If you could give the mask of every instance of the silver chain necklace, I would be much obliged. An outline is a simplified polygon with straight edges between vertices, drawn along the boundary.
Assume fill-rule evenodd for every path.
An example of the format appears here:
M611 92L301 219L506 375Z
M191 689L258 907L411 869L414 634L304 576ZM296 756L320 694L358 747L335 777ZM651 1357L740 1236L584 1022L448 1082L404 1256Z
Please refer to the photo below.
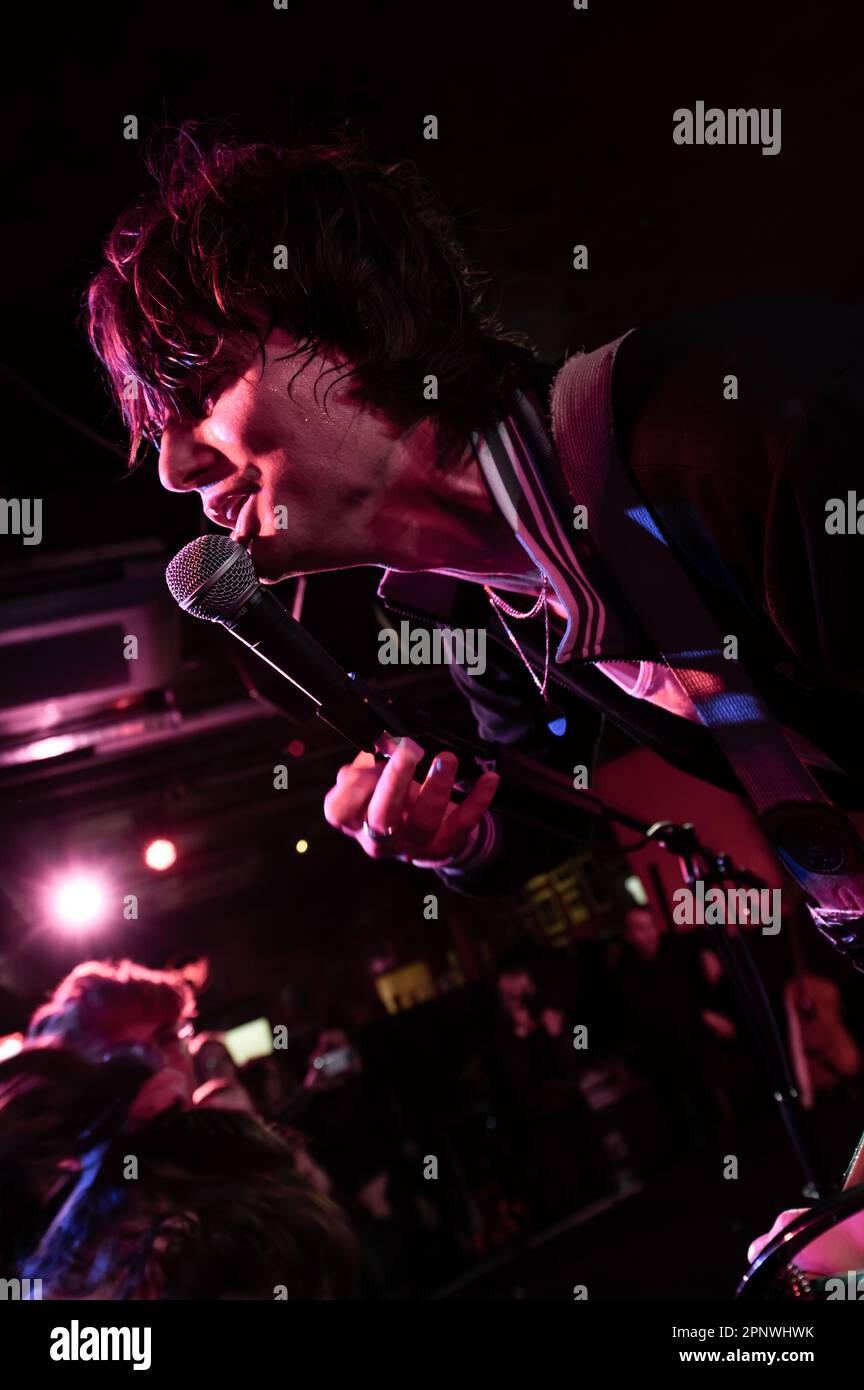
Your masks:
M545 573L541 571L542 582L540 594L531 609L525 612L514 609L484 584L484 589L493 607L498 613L503 627L527 669L541 696L545 701L549 674L550 636L548 602L549 581ZM545 625L545 661L542 682L537 675L514 634L505 620L504 615L514 619L525 620L533 618L542 611L544 615Z
M549 583L547 575L541 570L541 591L534 605L526 613L516 610L497 595L487 585L483 587L511 642L529 673L546 706L546 725L557 738L566 733L567 719L561 707L551 702L547 694L550 665L550 630L548 597ZM518 621L534 618L542 609L544 615L545 629L545 658L542 682L536 673L516 637L505 620L505 615Z

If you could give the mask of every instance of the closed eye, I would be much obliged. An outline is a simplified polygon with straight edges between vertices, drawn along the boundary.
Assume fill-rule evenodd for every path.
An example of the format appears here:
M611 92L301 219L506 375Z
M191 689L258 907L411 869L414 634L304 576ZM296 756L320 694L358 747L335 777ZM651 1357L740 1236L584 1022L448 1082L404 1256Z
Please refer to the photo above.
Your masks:
M219 369L213 369L208 380L206 372L188 375L185 384L173 391L173 405L170 413L185 422L205 419L211 414L220 397L236 378L240 369L237 364L222 364ZM143 437L158 450L166 421L151 419L143 430Z
M208 380L193 380L176 392L177 403L186 418L197 419L206 418L212 411L219 398L228 386L233 373L223 369L218 375L213 376Z

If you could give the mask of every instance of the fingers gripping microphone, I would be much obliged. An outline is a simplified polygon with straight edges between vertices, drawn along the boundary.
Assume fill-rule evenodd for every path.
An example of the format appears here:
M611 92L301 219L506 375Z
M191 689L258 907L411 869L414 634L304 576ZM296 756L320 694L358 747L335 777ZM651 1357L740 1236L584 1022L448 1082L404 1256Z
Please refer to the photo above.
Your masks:
M396 737L409 736L427 751L416 772L424 777L432 749L454 751L469 777L472 768L494 765L502 776L495 806L504 814L581 843L585 832L571 833L561 823L561 805L602 815L600 800L585 790L574 791L570 777L511 749L437 728L423 713L370 691L358 678L349 675L260 582L245 548L224 535L206 534L187 544L168 565L165 579L176 602L192 616L219 623L299 689L315 706L317 715L356 748L386 759L393 752ZM645 833L646 826L624 813L616 812L616 819ZM548 803L551 809L542 816L539 807ZM467 781L456 783L459 794Z
M247 551L227 536L206 534L187 544L168 565L165 579L176 602L192 616L219 623L297 687L315 705L317 715L358 749L387 754L392 748L392 736L408 733L396 712L383 702L379 703L359 681L348 674L259 581Z

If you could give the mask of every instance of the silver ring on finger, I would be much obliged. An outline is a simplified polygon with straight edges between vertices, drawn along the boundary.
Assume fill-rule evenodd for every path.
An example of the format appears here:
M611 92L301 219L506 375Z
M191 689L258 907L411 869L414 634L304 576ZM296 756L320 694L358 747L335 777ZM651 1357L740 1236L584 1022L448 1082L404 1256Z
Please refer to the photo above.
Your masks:
M368 821L364 817L363 826L363 831L372 842L377 843L384 843L392 839L396 833L396 828L389 826L382 830L375 829L369 825Z

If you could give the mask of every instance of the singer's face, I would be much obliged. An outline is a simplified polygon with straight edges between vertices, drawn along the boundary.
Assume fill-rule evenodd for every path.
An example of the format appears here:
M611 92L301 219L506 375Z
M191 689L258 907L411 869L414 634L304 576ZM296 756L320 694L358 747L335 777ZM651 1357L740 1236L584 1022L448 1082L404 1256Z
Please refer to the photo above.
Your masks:
M322 356L278 359L296 346L288 335L277 329L266 340L264 366L255 345L236 340L221 355L227 370L219 376L219 362L213 365L201 418L168 420L160 441L159 471L163 486L173 491L199 491L206 514L249 548L256 570L264 582L319 571L388 563L388 529L395 527L394 508L387 504L401 432L382 414L351 400L339 369L320 375L333 361Z

